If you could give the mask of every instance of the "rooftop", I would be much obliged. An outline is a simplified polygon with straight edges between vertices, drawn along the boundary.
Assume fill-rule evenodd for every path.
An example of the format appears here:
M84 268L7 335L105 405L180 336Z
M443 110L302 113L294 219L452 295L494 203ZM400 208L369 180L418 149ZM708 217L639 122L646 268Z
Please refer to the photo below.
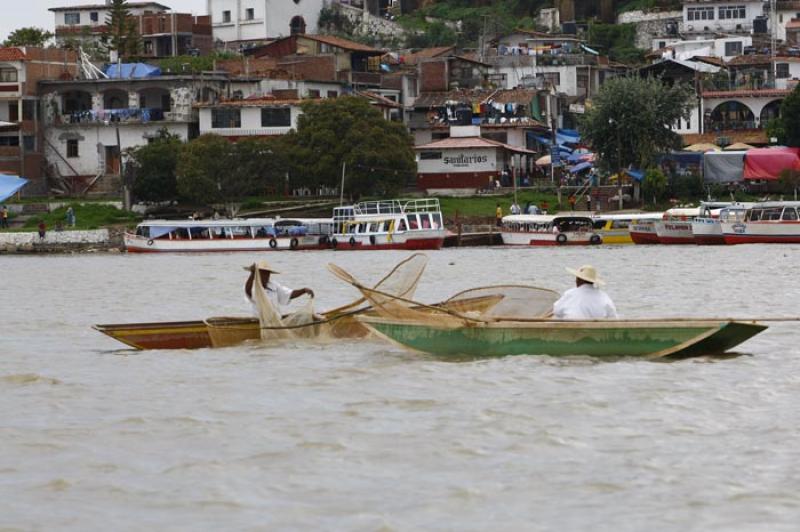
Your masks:
M432 92L422 93L416 100L414 106L418 108L423 107L439 107L444 105L448 102L467 103L484 103L490 100L500 103L520 103L529 104L538 93L537 89L517 89L503 90L480 89L476 90L454 90L447 92Z
M24 51L22 49L14 47L4 47L0 49L0 61L24 61L26 58Z
M369 46L342 38L330 35L323 35L303 34L297 36L300 37L319 42L350 51L361 52L367 52L382 55L384 52Z
M258 98L250 98L239 100L231 100L212 103L198 103L193 106L197 108L234 108L257 107L285 106L290 105L299 105L304 100L298 99L280 99L270 96L265 96Z
M452 137L436 141L423 145L417 146L413 149L418 150L449 149L465 149L488 148L500 148L522 154L535 154L537 153L526 149L513 146L481 137Z
M410 65L414 65L421 61L449 54L453 54L455 51L455 45L427 48L422 49L416 52L410 53L403 56L406 64Z
M66 11L89 10L95 9L98 10L108 9L111 7L107 4L104 3L100 4L89 4L70 6L57 7L49 8L49 11L55 12ZM151 7L163 10L170 10L170 7L156 2L126 2L126 7L131 8L144 8Z

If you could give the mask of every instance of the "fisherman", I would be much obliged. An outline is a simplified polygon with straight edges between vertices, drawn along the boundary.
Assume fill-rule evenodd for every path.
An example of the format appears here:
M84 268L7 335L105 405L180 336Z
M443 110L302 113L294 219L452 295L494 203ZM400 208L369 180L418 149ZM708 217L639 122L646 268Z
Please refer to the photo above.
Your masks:
M303 288L294 290L270 279L271 275L280 273L273 269L266 260L262 260L257 263L245 268L250 274L244 286L245 294L248 301L253 305L254 310L258 315L258 311L253 293L253 285L255 277L255 271L258 270L261 283L274 306L277 310L282 306L288 305L290 301L305 294L314 297L314 292L309 288Z
M560 299L553 304L553 317L559 319L575 319L579 320L592 319L617 318L617 312L614 304L610 297L603 291L599 287L605 284L598 276L595 268L590 265L585 265L576 270L566 267L566 271L576 277L576 287L566 291Z

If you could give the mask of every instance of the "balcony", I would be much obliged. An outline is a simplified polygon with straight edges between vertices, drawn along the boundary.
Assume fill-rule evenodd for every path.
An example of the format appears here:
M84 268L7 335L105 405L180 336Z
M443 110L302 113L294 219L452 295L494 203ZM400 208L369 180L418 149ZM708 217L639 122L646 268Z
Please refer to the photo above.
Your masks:
M189 122L193 120L192 114L184 112L166 112L162 109L152 108L129 108L127 109L109 109L97 111L78 111L59 115L56 120L56 125L71 125L82 126L122 124L145 124L151 122Z

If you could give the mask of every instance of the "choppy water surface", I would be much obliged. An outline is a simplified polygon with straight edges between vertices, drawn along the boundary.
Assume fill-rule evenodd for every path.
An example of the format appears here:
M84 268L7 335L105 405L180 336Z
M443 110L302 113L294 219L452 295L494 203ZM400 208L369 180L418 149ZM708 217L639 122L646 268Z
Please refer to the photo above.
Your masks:
M187 319L248 313L241 292L245 274L240 267L256 258L245 253L171 256L100 255L0 258L2 277L0 332L0 529L141 530L267 530L797 530L800 522L800 336L796 323L777 324L739 348L745 355L729 359L659 363L630 360L610 363L525 356L459 363L438 361L373 341L330 345L248 346L217 350L133 352L89 328L94 323ZM629 247L580 249L470 249L435 251L418 291L419 299L436 301L463 288L501 282L523 282L565 290L574 282L562 269L591 261L608 281L608 290L624 316L782 316L798 314L798 246L682 247ZM323 268L331 260L371 282L407 254L398 252L300 252L268 254L289 285L314 287L321 309L346 302L357 295Z

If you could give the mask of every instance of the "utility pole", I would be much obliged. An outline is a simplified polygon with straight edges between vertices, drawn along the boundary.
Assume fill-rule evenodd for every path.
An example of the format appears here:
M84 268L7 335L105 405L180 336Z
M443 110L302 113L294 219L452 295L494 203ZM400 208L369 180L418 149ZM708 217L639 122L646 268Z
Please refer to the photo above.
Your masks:
M342 166L342 173L340 189L340 208L343 204L344 188L345 181L346 165L346 161L343 161Z

